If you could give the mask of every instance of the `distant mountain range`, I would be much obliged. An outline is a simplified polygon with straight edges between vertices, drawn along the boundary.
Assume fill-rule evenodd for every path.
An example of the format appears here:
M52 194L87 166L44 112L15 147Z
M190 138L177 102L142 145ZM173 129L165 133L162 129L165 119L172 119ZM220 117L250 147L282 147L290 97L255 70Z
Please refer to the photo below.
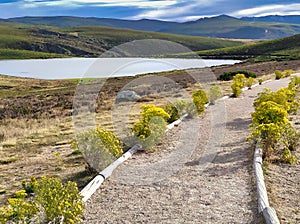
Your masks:
M271 15L272 16L254 17L242 17L241 19L246 21L259 22L274 22L281 23L296 24L300 24L300 16L298 15L285 16Z
M200 19L195 21L182 23L143 19L141 20L124 20L118 19L96 18L69 17L65 16L49 17L25 17L11 18L3 21L15 22L38 25L43 25L59 27L63 28L83 26L103 26L136 30L160 32L196 36L200 36L222 38L255 39L275 39L295 35L300 33L300 15L290 16L276 16L254 17L245 17L240 19L221 14L220 16Z

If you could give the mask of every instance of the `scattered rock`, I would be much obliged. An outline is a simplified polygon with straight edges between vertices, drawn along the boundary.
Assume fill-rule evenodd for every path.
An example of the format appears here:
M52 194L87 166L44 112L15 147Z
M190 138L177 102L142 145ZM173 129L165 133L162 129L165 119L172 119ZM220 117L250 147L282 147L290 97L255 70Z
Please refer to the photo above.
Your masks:
M122 91L118 93L116 99L116 103L125 102L130 102L135 101L141 98L135 91L125 90L127 91Z

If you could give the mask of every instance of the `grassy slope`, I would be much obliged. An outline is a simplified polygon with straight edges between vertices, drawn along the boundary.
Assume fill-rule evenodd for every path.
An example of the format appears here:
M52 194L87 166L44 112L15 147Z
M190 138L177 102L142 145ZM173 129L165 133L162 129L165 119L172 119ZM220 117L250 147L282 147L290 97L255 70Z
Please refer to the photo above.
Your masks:
M152 31L158 31L172 25L176 24L176 22L171 22L155 20L141 19L143 20L125 20L105 18L97 18L93 17L85 18L81 17L63 16L57 16L53 17L27 17L13 18L9 19L9 21L29 24L38 25L42 24L50 26L66 28L68 27L95 26L105 26L117 28L124 28L137 30Z
M242 42L198 37L149 32L110 28L106 27L87 27L65 28L59 28L43 26L37 26L22 24L0 22L0 59L29 58L45 58L73 56L98 57L104 52L120 44L135 40L146 39L160 39L180 43L195 51L198 50L222 48L222 47L237 46L243 44Z
M259 39L274 39L294 35L300 32L300 25L292 24L276 23L254 22L245 21L231 17L225 16L218 16L220 17L209 18L183 24L178 24L170 27L166 29L162 30L163 32L174 33L185 33L186 35L207 36L215 37L234 38Z
M60 27L91 26L104 26L137 30L171 33L187 35L216 37L229 38L265 39L274 39L294 35L300 32L300 25L275 22L261 22L247 21L223 15L221 16L201 19L197 21L180 23L152 20L124 20L116 19L94 18L69 17L65 16L59 17L31 17L13 18L11 21L33 24L41 24Z
M90 38L98 38L114 46L134 40L147 39L157 39L166 40L178 43L190 48L190 49L194 50L198 48L203 49L212 49L225 47L230 46L237 46L242 44L240 41L224 40L214 38L200 37L186 36L173 34L161 33L150 32L136 31L123 29L119 29L104 27L77 27L75 28L63 29L63 31L68 32L76 32L80 35Z
M259 57L257 56L264 57L268 57L282 59L300 59L300 34L293 36L279 39L270 41L265 41L258 43L235 47L226 48L217 50L199 51L198 54L202 56L208 56L221 58L232 57L242 58Z

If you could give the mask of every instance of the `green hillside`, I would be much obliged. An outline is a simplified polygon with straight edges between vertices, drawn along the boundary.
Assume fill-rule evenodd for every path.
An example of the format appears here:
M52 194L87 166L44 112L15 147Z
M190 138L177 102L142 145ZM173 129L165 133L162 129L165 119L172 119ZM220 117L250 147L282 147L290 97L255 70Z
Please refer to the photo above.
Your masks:
M300 33L300 24L289 24L288 22L295 20L300 17L277 18L278 22L275 22L269 18L265 18L257 19L257 21L245 21L248 19L240 19L224 15L216 16L216 17L200 19L196 21L180 23L164 21L143 19L141 20L123 20L119 19L97 18L67 17L69 16L47 17L28 17L12 18L5 21L9 21L29 24L55 26L63 28L87 26L102 26L127 29L157 32L196 36L202 36L220 38L251 39L275 39L295 35Z
M255 39L275 39L288 36L294 35L300 33L300 25L295 24L275 23L257 22L245 21L232 17L224 15L216 17L202 19L195 21L182 24L177 24L169 27L169 28L161 30L162 32L184 34L188 35L199 36L208 36L213 37L232 38Z
M276 15L268 15L270 16L254 17L242 17L241 19L246 21L259 22L274 22L296 24L300 24L300 15L282 15L284 16Z
M43 58L76 56L87 57L96 57L115 46L134 40L149 39L158 39L172 41L183 45L195 51L221 48L242 45L242 42L217 39L168 34L120 29L104 27L86 27L64 28L59 28L43 26L24 25L24 24L0 22L0 58L4 59L13 58Z
M104 26L116 28L124 28L136 30L151 31L158 31L166 28L171 25L178 24L175 22L171 22L155 20L144 19L138 20L126 20L106 18L100 18L90 17L86 18L82 17L66 16L58 16L54 17L26 17L12 18L7 21L13 22L30 24L37 25L45 25L58 27L65 28L73 27L90 26Z
M263 60L272 59L278 59L276 60L285 59L300 59L300 34L289 37L282 38L275 40L267 41L263 41L259 43L255 44L251 44L242 46L226 48L223 49L202 51L196 52L200 55L204 57L223 58L251 58L260 57L257 59L265 59Z

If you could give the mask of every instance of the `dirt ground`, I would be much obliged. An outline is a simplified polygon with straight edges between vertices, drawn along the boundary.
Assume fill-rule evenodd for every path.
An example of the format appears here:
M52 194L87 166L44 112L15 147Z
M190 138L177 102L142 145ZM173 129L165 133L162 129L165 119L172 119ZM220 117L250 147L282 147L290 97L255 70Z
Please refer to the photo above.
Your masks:
M181 223L186 219L188 224L201 217L200 223L213 223L225 216L224 223L260 223L260 218L256 213L256 201L252 173L250 146L246 144L241 146L243 150L233 147L234 143L243 141L247 134L246 128L249 122L244 116L245 110L238 111L245 120L235 120L234 116L228 120L229 125L224 150L219 152L214 161L217 165L208 168L205 177L196 176L199 167L193 165L198 160L187 161L180 177L188 182L192 179L191 185L183 184L181 179L170 179L166 182L146 188L140 187L141 191L137 191L135 197L140 199L137 204L126 205L125 200L131 202L128 192L133 190L132 185L115 186L113 180L107 180L108 188L103 188L95 200L96 204L88 205L87 216L87 223L104 223L96 221L99 213L103 209L111 209L104 219L109 223L113 220L118 220L120 211L128 211L132 216L132 220L149 220L149 223L153 223L152 214L163 218L167 224L170 212L176 215L170 220ZM93 174L87 173L85 169L86 165L81 155L72 154L74 150L70 148L70 143L74 136L71 119L72 99L76 86L72 84L71 88L65 88L65 83L35 83L29 94L27 89L19 91L20 95L15 95L5 98L5 91L11 91L9 84L0 85L0 110L5 108L5 117L0 119L1 128L20 126L15 132L20 131L21 138L13 137L13 142L8 139L0 143L1 159L0 168L1 174L0 191L5 190L5 194L0 194L1 203L15 191L20 188L20 183L22 179L35 175L39 176L49 174L77 182L82 187ZM286 165L276 165L274 169L270 166L271 179L276 185L269 186L274 195L271 200L283 221L299 223L299 193L299 169ZM174 80L180 87L191 92L196 81L207 82L213 79L203 79L203 74L213 71L216 77L224 71L239 70L248 70L253 71L258 75L270 74L277 70L292 69L296 70L300 69L300 60L284 62L270 62L259 64L243 64L200 70L180 71L168 72L160 74L170 80ZM111 124L105 120L104 116L113 108L114 98L122 88L137 78L134 77L108 79L102 91L106 94L99 95L97 109L97 119L105 123L108 129L112 128ZM159 160L171 151L175 143L169 146L164 143L153 153L136 155L131 162L148 164ZM160 98L153 96L150 91L153 86L141 86L136 89L139 94L146 94L141 103L162 102ZM34 113L19 120L19 108L28 107L34 101L34 108L30 107ZM208 136L201 138L198 149L193 155L196 160L203 152L202 147L208 140ZM200 206L190 217L180 217L183 211L189 214L189 209L193 209ZM235 202L228 200L229 195L238 200L239 207L231 209L231 205ZM226 207L230 212L226 213L216 207L226 201ZM227 94L230 90L230 83L224 82L223 94ZM42 85L52 86L49 93L39 90ZM166 140L177 139L176 133L169 133ZM40 122L38 126L40 130L33 132L34 126L31 122ZM238 221L233 219L233 213L239 213ZM97 203L104 207L106 202L110 204L105 208L98 208ZM150 205L154 206L154 210L149 213L148 210ZM288 179L284 179L284 173L289 173ZM235 168L231 169L229 164L235 163ZM17 83L17 80L12 80L13 86ZM120 199L122 201L115 201L114 196ZM232 190L242 186L239 191ZM202 193L198 191L201 188L205 189ZM249 97L249 101L253 100L254 96ZM26 85L31 81L26 79ZM144 191L150 191L148 196ZM162 91L157 87L156 92ZM160 83L153 83L154 87ZM4 129L9 132L13 129ZM239 178L234 177L235 172ZM215 181L218 176L220 181ZM240 105L236 101L234 105ZM209 111L205 114L209 117ZM167 194L161 194L162 190ZM20 87L25 83L21 82ZM58 106L53 107L52 103ZM184 126L178 129L183 130ZM291 211L295 215L290 215Z
M253 175L253 154L254 146L245 141L249 134L248 129L251 122L251 116L253 100L264 87L274 90L287 85L288 79L277 81L273 81L245 92L238 99L230 98L209 108L205 115L198 120L191 120L187 121L167 135L162 144L156 148L155 153L138 153L119 167L110 179L104 183L88 202L85 217L85 223L263 223L262 216L257 213L257 200L255 182ZM276 209L287 217L292 216L288 213L292 207L294 214L298 201L299 192L294 185L293 193L279 194L289 202L284 210L280 210L279 204L273 204ZM288 180L298 184L297 169L290 172ZM285 187L284 183L279 183L280 188ZM287 166L289 170L294 169L294 166Z

